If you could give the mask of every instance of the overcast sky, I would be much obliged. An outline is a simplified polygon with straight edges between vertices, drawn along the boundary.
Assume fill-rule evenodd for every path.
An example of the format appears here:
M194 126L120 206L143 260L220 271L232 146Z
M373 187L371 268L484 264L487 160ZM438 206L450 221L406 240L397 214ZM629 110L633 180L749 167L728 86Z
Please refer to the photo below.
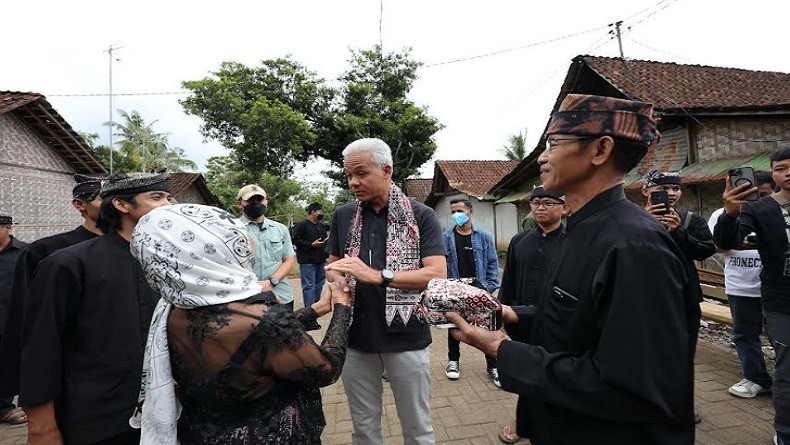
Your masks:
M139 0L130 2L44 0L36 2L3 2L0 30L0 90L41 92L76 130L99 133L107 143L108 97L57 97L63 94L106 94L108 90L108 57L104 51L110 44L123 44L113 68L114 93L159 93L180 91L180 81L204 78L225 60L251 64L288 54L325 78L335 78L348 67L349 48L368 48L382 40L385 51L411 47L414 58L425 63L410 97L439 119L446 128L437 134L436 159L504 159L499 150L511 134L527 129L529 148L535 147L573 56L583 54L618 56L617 42L607 36L608 24L623 19L623 45L626 58L789 72L787 20L790 15L788 0L754 0L747 2L715 2L707 0L549 1L470 1L384 0L380 34L381 2L372 0L251 2L236 0L201 2ZM202 166L208 157L228 153L217 142L204 142L199 132L200 119L185 114L177 101L185 95L116 96L114 108L139 111L146 121L157 120L155 130L170 133L170 141ZM509 49L513 51L454 63L430 65ZM544 44L528 45L575 34L579 35ZM423 175L433 174L426 165ZM308 171L321 170L315 164Z

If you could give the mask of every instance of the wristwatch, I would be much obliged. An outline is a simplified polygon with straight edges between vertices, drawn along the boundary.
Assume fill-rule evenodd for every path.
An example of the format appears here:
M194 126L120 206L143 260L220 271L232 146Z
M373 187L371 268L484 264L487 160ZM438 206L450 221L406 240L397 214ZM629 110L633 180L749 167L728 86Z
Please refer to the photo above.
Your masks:
M388 287L390 283L394 280L395 277L394 272L388 269L383 269L381 272L382 282L381 286L384 287Z
M272 276L267 279L271 282L271 283L273 287L276 287L280 282L280 280L274 276Z

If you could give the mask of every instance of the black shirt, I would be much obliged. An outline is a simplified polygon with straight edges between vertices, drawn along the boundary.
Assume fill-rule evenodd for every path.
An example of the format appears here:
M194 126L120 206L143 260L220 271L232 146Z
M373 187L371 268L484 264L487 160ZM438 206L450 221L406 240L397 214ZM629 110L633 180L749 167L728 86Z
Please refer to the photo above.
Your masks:
M312 242L318 239L325 239L329 230L328 226L320 222L313 223L311 220L306 219L294 225L292 232L292 242L296 250L297 262L301 264L321 264L325 263L327 256L325 246L313 247Z
M139 264L131 255L128 241L114 232L58 251L42 261L35 274L26 303L26 309L36 303L39 308L33 320L27 320L23 341L20 405L38 405L54 400L58 426L68 444L93 443L130 430L129 419L137 403L140 388L143 354L152 315L158 297L146 282Z
M432 343L428 323L422 323L414 328L414 332L398 333L387 333L384 313L386 293L385 289L379 286L357 283L353 321L350 328L349 339L349 347L367 353L384 353L399 352L423 349ZM362 203L362 226L360 258L364 263L376 270L383 270L386 266L386 247L388 206L377 212L367 203ZM420 232L420 258L447 254L442 231L435 213L431 208L412 199L413 212ZM348 232L355 214L357 203L353 202L335 210L332 218L330 236L326 249L330 255L343 258L347 251Z
M757 235L757 248L763 267L760 275L762 302L765 311L774 312L790 315L790 274L784 274L785 263L790 260L787 254L790 244L786 230L790 229L784 219L779 203L772 196L766 196L755 202L744 204L738 217L734 218L727 216L725 211L720 216L714 230L715 243L723 249L731 249L739 247L747 235L753 232Z
M519 233L512 238L508 248L505 268L503 274L502 285L499 292L499 299L504 304L515 306L535 305L538 301L538 289L542 289L548 274L549 268L558 255L560 234L563 226L545 234L539 226L528 231Z
M13 271L18 258L27 244L12 236L11 235L9 244L0 251L0 338L3 336L6 319L11 312L7 309L10 307L11 291L13 279Z
M671 233L673 239L683 253L688 266L692 270L696 272L696 266L693 261L702 261L712 256L715 252L715 246L712 234L705 219L699 215L688 211L682 210L678 213L681 217L681 224L675 231ZM703 301L703 295L700 287L697 298L699 302ZM688 217L690 220L687 224Z
M456 256L458 263L459 278L475 278L476 276L474 252L472 245L472 233L465 235L460 234L457 230L454 230Z
M561 234L559 259L550 267L547 283L539 292L539 302L531 334L531 344L504 340L498 352L500 378L504 389L520 395L517 416L519 435L526 436L536 445L579 443L606 444L644 443L674 445L694 444L693 405L693 356L699 325L699 308L693 286L698 285L692 278L678 247L664 227L640 207L625 198L622 186L617 186L600 194L568 218L565 232Z
M25 306L25 302L36 268L42 260L58 250L99 236L81 226L70 231L46 237L33 242L23 251L14 269L13 287L11 293L9 312L20 316L10 317L6 327L5 336L0 349L0 396L9 395L15 395L19 393L19 366L21 359L21 351ZM35 311L36 307L29 309Z

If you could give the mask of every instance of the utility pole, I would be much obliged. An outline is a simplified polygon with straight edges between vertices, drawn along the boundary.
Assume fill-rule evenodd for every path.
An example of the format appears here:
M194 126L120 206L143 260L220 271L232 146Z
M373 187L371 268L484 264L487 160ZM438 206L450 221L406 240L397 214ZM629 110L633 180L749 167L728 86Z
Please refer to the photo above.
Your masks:
M113 132L114 128L113 115L113 101L112 78L112 68L114 60L113 57L113 52L124 47L123 45L115 44L109 46L107 50L104 51L108 53L109 67L109 138L110 164L110 174L113 174Z
M620 27L622 23L622 21L617 21L619 22L615 22L616 37L617 37L620 55L621 59L625 60L624 54L623 51L621 35Z

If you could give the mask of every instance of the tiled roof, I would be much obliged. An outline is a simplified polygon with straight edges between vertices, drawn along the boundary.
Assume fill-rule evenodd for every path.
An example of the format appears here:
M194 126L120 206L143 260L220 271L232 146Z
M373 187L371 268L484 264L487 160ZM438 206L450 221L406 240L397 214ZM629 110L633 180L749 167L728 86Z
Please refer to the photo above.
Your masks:
M42 94L27 92L0 91L0 114L11 113L22 121L39 136L51 146L53 150L74 168L77 173L88 174L100 174L107 173L107 169L98 158L93 151L71 126L52 106Z
M418 178L416 179L404 179L404 193L408 196L414 198L423 204L430 193L433 182L433 178Z
M171 195L177 199L180 194L188 189L190 186L195 185L200 192L205 198L208 205L217 206L220 204L219 200L208 188L205 179L201 173L176 172L177 173L171 173L169 177L170 191Z
M588 56L577 56L574 61L582 61L616 88L631 98L653 103L658 110L689 109L727 109L775 107L790 105L790 74L786 73L747 70L743 69L634 60L623 61L619 58Z
M436 168L441 170L442 173L446 178L450 187L474 197L480 198L487 194L495 184L518 165L519 161L462 160L444 160L440 161L436 161Z

